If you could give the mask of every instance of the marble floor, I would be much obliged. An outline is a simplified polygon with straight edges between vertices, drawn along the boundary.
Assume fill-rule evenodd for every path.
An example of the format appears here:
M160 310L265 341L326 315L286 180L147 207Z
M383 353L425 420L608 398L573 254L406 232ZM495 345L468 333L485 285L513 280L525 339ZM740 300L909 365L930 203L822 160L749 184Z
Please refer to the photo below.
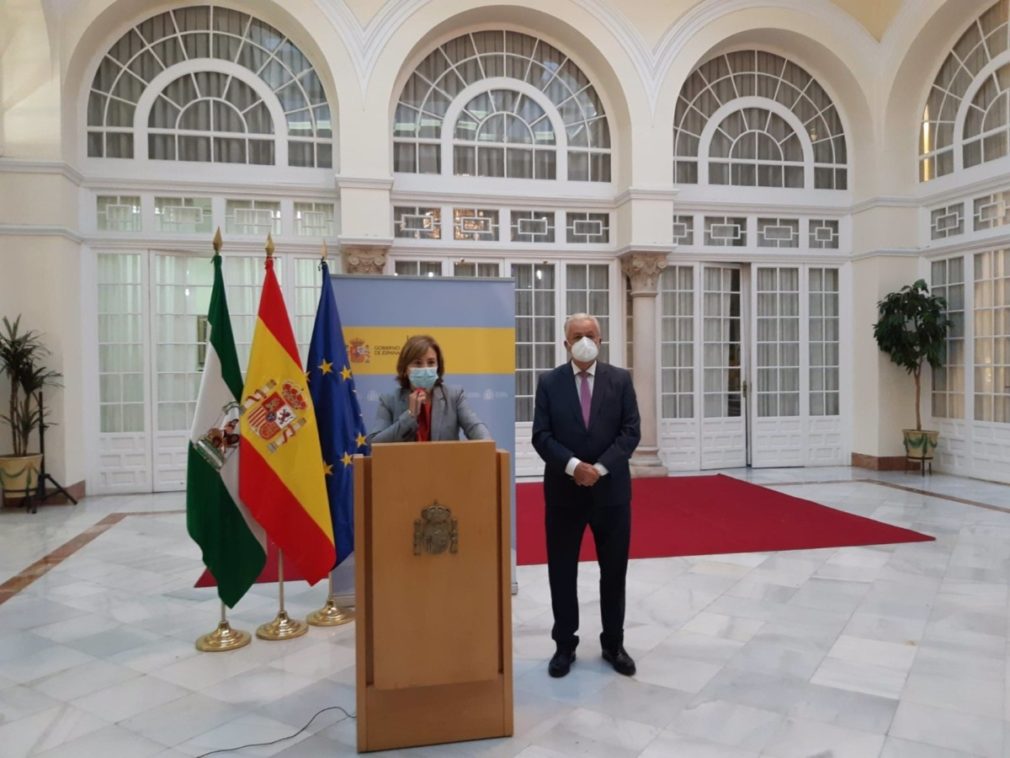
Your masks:
M629 573L626 646L639 664L636 678L619 677L598 656L597 568L581 564L582 646L570 676L556 681L546 674L551 618L545 566L519 567L514 604L515 737L387 753L425 757L502 756L698 757L1010 758L1010 652L1007 647L1010 574L1010 486L941 475L878 473L844 467L726 472L814 501L934 535L936 542L632 561ZM313 628L301 639L270 643L257 640L242 650L221 654L198 654L192 642L215 625L220 607L213 590L191 588L202 569L197 549L186 535L183 493L88 498L78 506L44 506L34 516L10 509L0 515L0 581L29 572L0 591L0 756L88 757L188 756L292 735L324 706L354 710L354 627ZM329 709L293 739L222 755L305 757L355 755L355 721ZM276 587L256 586L230 616L234 626L251 631L277 611ZM321 606L326 588L289 583L286 604L295 617Z

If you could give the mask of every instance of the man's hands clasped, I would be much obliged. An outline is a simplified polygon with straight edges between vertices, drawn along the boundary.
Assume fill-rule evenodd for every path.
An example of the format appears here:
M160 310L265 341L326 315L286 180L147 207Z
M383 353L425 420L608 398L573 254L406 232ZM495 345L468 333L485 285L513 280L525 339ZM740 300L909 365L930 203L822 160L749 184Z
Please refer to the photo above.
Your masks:
M573 473L573 478L578 486L594 486L600 477L600 473L593 465L583 462L578 462Z

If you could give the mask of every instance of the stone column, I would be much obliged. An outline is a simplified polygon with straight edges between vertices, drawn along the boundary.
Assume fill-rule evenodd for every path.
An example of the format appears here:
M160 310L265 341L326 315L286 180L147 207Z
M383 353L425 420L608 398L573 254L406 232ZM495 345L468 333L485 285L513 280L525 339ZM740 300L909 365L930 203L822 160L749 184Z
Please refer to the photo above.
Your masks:
M369 244L342 242L341 247L343 274L380 275L384 273L389 247L389 242Z
M656 401L656 358L658 342L656 332L657 315L656 310L659 276L667 264L666 254L658 252L629 252L620 256L622 271L630 279L633 314L633 377L641 419L641 440L631 460L632 475L637 477L656 476L666 476L667 472L658 455L658 415Z

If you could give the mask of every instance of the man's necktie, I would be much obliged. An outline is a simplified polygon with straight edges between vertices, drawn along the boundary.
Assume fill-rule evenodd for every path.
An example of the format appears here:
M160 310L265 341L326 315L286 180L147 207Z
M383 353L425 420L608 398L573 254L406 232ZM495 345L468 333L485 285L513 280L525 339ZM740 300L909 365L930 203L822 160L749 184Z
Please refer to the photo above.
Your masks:
M580 401L583 420L587 430L589 425L591 401L591 392L589 382L589 374L585 371L579 371L580 385Z

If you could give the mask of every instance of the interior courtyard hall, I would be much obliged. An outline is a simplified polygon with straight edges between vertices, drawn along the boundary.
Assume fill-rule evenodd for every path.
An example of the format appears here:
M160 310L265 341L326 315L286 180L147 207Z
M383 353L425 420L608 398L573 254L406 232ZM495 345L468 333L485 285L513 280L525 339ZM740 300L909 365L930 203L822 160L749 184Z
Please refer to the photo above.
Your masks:
M640 557L630 561L625 645L639 664L635 678L617 677L598 656L598 566L579 565L583 647L569 677L549 678L552 616L546 566L513 561L514 736L393 752L421 756L846 756L1010 756L1010 0L287 0L86 0L0 0L0 315L38 334L60 382L46 387L45 471L60 488L30 512L12 498L0 511L0 754L7 756L193 756L259 742L235 755L355 755L356 720L348 715L355 706L355 625L312 629L303 637L217 654L198 653L193 642L216 626L221 606L214 589L193 587L205 566L186 529L186 463L206 353L213 236L221 229L223 273L239 365L247 366L260 300L266 239L302 360L312 337L324 245L334 274L514 282L513 468L520 487L540 483L544 465L530 441L537 379L565 360L564 317L590 311L602 328L601 360L631 370L641 416L641 441L631 462L640 478L722 475L930 537L927 541ZM873 337L881 299L920 279L942 300L948 326L939 365L922 369L921 391ZM228 615L234 627L252 631L276 612L277 584L256 584ZM910 466L901 437L917 422L940 435L931 465ZM325 584L287 583L288 610L303 618L326 600ZM353 560L335 574L343 598L353 603ZM0 454L18 447L9 425L0 421Z

